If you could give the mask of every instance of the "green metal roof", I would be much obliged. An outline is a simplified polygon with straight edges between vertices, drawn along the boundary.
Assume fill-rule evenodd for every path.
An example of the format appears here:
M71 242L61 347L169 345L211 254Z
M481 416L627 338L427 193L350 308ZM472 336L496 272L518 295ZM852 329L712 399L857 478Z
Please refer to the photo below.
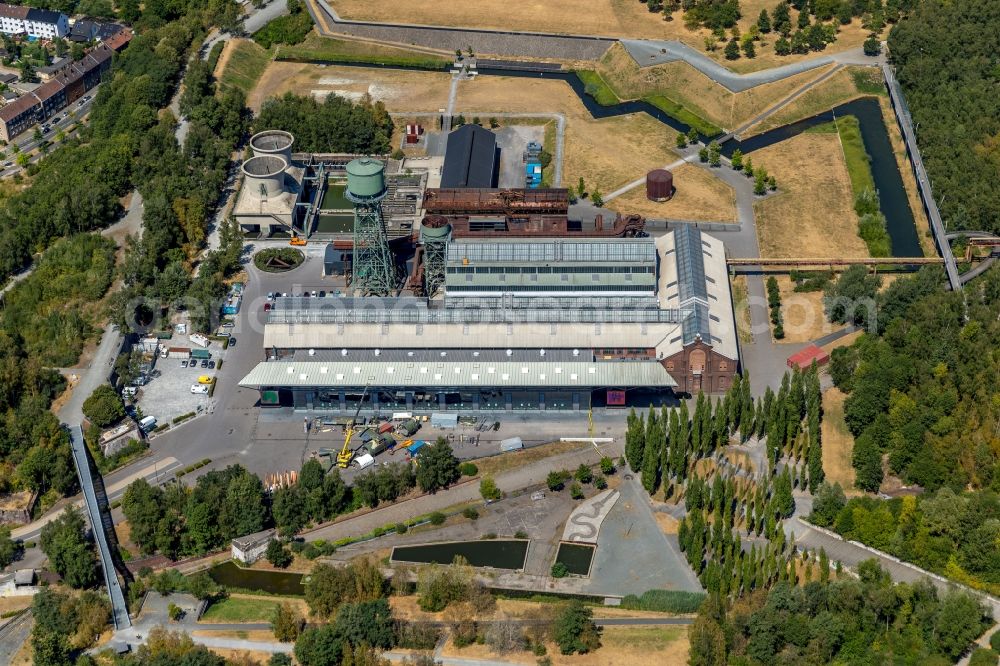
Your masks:
M644 387L670 388L678 384L657 361L576 362L438 362L416 361L364 362L328 362L320 361L298 362L272 361L260 363L239 382L241 386L251 388L274 387L352 387L373 386L406 388L467 387L475 388Z

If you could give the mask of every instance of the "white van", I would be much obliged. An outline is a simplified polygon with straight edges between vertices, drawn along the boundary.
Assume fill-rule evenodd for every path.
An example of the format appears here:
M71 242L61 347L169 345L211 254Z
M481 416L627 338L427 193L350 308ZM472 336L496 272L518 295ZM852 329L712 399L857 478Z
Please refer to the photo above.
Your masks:
M155 417L147 416L139 421L139 425L144 433L149 433L156 427L157 423Z
M192 384L190 390L192 394L207 394L209 390L209 386L202 384Z

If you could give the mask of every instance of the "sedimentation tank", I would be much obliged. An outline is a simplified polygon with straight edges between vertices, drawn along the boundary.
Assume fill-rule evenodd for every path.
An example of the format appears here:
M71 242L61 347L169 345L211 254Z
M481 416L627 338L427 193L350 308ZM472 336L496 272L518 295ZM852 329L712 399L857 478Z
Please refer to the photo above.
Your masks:
M280 195L284 192L284 173L288 166L286 159L275 155L259 155L246 160L240 168L246 177L245 186L251 188L251 192L260 198L265 199Z
M254 135L250 140L250 145L255 156L265 156L270 155L284 158L290 165L292 148L294 141L293 135L288 132L280 130L264 130Z

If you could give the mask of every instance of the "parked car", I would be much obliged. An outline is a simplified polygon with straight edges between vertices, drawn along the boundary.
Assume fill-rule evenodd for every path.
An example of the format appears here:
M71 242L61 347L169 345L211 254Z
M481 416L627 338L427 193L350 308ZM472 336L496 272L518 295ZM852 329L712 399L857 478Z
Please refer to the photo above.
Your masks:
M198 384L192 384L190 390L192 394L207 394L209 390L209 386Z
M268 292L267 296L267 300L269 301L273 301L275 297L275 293L273 292Z
M315 290L313 290L309 293L305 295L311 295L312 297L316 297L318 296L318 292Z
M271 303L265 303L263 307L263 311L266 312L268 312L271 308Z
M321 298L326 296L326 291L324 290L320 290L318 295L321 297Z
M234 322L230 321L226 321L221 324L222 329L223 328L230 328L234 327Z
M188 360L182 360L181 363L181 367L183 368L187 368L188 366Z
M207 368L208 366L208 360L203 359L200 364L200 367L203 368Z
M237 342L236 338L231 336L229 339L229 347L235 347Z
M210 375L201 375L198 379L198 384L209 385L212 383L213 379Z
M208 361L208 368L211 369L215 369L216 367L216 362L215 360L212 360Z

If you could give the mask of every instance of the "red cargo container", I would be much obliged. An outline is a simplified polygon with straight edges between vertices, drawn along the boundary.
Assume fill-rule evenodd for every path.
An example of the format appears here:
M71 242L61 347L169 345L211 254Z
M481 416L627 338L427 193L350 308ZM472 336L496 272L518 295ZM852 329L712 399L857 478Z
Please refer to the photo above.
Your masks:
M378 434L384 434L392 431L394 426L391 422L386 422L381 424L378 428Z

